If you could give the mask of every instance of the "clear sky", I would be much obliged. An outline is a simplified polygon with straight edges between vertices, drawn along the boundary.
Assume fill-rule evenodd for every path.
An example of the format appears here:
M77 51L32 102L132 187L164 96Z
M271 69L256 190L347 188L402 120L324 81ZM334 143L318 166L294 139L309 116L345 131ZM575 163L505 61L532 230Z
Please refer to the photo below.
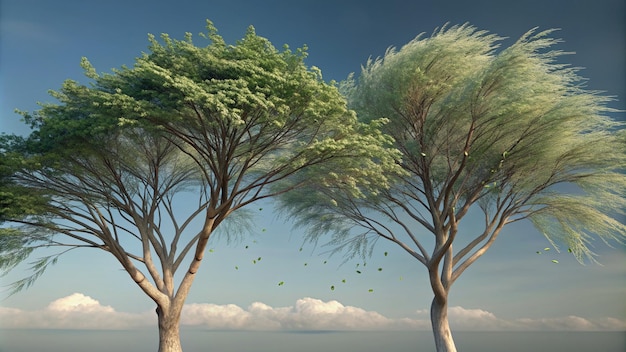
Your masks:
M401 46L422 32L431 33L437 26L467 23L511 39L502 43L506 45L533 27L562 29L555 34L566 41L558 48L577 53L566 58L570 64L583 67L590 89L604 90L618 98L613 107L626 111L626 6L624 0L524 0L516 1L484 0L462 1L386 0L246 1L240 0L168 1L0 0L0 132L28 133L13 110L36 110L36 101L51 101L46 90L59 88L63 80L69 78L84 82L79 58L86 56L100 73L133 62L147 47L147 33L169 33L172 37L183 38L185 32L203 33L206 19L212 20L221 34L230 44L241 37L249 24L278 47L286 43L292 48L309 45L308 64L320 67L326 80L342 80L351 72L357 72L368 57L382 55L389 46ZM381 241L364 268L358 257L343 264L340 256L328 258L325 247L305 245L301 251L301 233L274 216L268 203L259 211L257 235L236 243L214 242L189 297L182 324L226 328L308 328L312 329L359 328L429 328L427 311L432 297L424 267L399 249ZM595 249L602 264L579 265L569 254L543 250L549 243L528 224L519 224L507 229L487 254L465 272L452 289L450 317L453 328L462 329L626 329L626 251L623 247L609 248L599 241ZM109 254L86 250L68 253L28 290L0 300L0 327L128 328L154 323L154 304L136 286ZM5 285L26 275L23 265L0 280ZM616 118L624 119L624 113L615 113Z

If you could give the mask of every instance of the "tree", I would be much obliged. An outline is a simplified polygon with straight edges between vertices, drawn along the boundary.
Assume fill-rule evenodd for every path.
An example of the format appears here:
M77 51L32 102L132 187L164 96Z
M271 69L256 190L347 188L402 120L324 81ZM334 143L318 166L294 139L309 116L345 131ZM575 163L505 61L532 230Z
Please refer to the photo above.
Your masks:
M372 244L381 238L394 242L426 267L434 296L431 307L431 320L437 352L456 351L447 318L448 295L453 284L465 270L487 251L508 224L529 219L553 245L563 244L581 261L595 258L589 246L595 237L609 243L624 243L626 225L619 220L626 210L624 165L626 154L624 125L607 117L609 98L585 89L576 69L558 62L563 53L551 48L560 41L549 37L551 31L530 31L508 48L497 50L500 38L464 24L435 31L429 38L419 36L399 50L391 49L381 58L368 61L357 80L349 79L344 86L349 102L363 122L382 117L390 121L381 128L395 139L395 146L401 153L401 172L387 171L392 187L376 188L365 182L359 185L363 196L355 197L340 187L307 187L281 197L282 207L295 217L296 225L308 227L308 240L317 241L324 233L332 232L335 250L366 255ZM479 229L465 225L469 213L483 212L483 227Z
M77 248L95 248L112 254L141 290L156 303L159 329L159 352L181 351L179 324L182 307L202 262L208 242L227 220L244 218L246 205L315 182L324 182L327 170L335 170L351 178L380 167L375 160L395 159L385 146L390 140L373 125L359 123L335 85L324 82L318 69L305 66L306 49L278 51L267 39L257 36L252 26L236 45L227 45L208 21L208 47L197 47L188 33L185 40L175 40L163 34L161 42L151 35L149 52L138 58L132 68L123 67L108 74L100 74L83 58L82 65L92 82L88 87L67 79L60 91L51 93L60 103L43 105L36 113L21 113L34 130L27 138L5 138L0 148L3 160L12 160L2 191L13 188L41 195L34 211L26 213L16 206L18 193L5 192L11 202L1 216L11 226L11 236L0 236L1 270L9 270L39 247L61 247L63 251L35 262L33 275L15 283L14 290L18 291L31 285L38 276L63 253ZM315 169L318 179L290 179Z

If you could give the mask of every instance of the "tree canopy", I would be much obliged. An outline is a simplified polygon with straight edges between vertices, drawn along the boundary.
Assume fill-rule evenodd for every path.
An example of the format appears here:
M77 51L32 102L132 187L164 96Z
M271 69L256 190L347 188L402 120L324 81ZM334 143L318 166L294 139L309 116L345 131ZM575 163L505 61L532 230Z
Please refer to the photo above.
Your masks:
M564 52L552 48L560 41L549 36L554 32L531 30L507 48L498 48L502 38L467 25L440 28L429 37L419 36L398 50L391 47L383 57L368 61L357 78L351 77L342 85L352 107L363 122L385 117L389 122L380 128L392 137L402 157L396 160L402 171L387 169L390 186L382 188L366 183L360 183L362 198L339 187L304 188L281 198L284 209L296 218L296 223L309 229L308 238L314 242L330 231L333 235L330 243L337 250L366 255L371 244L381 237L394 242L427 267L435 298L432 316L438 351L454 351L445 313L449 289L456 279L489 248L507 224L528 219L554 246L564 244L579 260L594 259L592 244L594 237L613 244L625 242L626 226L622 220L626 210L626 143L624 124L610 117L609 98L598 92L586 90L578 69L562 63ZM474 210L482 213L482 229L465 221Z
M235 45L227 45L208 21L207 46L195 46L189 33L184 40L175 40L164 34L160 39L150 35L149 51L137 59L133 67L122 67L105 74L97 73L85 57L81 63L90 82L87 86L71 80L65 81L61 89L51 93L59 103L44 104L37 112L21 114L34 131L27 137L4 136L0 147L3 163L0 194L8 209L2 211L2 219L13 227L0 237L1 270L9 270L38 247L95 248L111 253L136 283L158 306L161 350L179 350L178 323L182 306L203 258L209 238L222 223L243 212L242 208L255 201L287 192L310 183L329 182L338 174L354 185L361 174L377 174L376 182L386 182L380 167L395 160L394 152L386 147L392 141L377 128L383 121L360 123L333 82L325 83L318 68L305 66L306 48L277 50L268 40L257 35L252 26ZM15 291L29 286L58 255L53 255L34 263L34 275L16 283ZM18 198L25 194L42 196L34 198L33 209ZM186 268L179 283L174 282L174 275L181 266Z
M549 37L552 31L529 32L508 48L498 50L499 37L466 25L440 29L428 38L420 36L400 49L390 48L384 57L368 61L357 79L351 78L342 85L351 105L363 122L385 117L389 122L381 128L395 139L394 146L401 151L401 173L395 170L388 174L393 181L390 190L361 186L368 196L361 199L350 198L336 188L302 189L283 198L283 203L303 225L315 223L311 228L313 239L325 233L317 225L332 216L342 221L364 220L367 209L376 210L390 220L401 221L394 211L405 211L418 227L430 232L437 232L432 222L438 219L440 223L461 219L473 205L478 205L490 219L506 217L505 224L529 218L550 241L564 242L580 261L594 258L588 242L595 236L608 240L622 240L625 228L619 219L624 213L624 191L625 139L623 123L606 114L615 111L606 105L612 99L598 92L585 90L579 69L557 62L565 52L550 49L560 41ZM368 234L383 234L382 229L370 223ZM414 253L428 259L424 252L419 250ZM350 203L340 207L334 205L340 201ZM499 225L487 220L486 225Z

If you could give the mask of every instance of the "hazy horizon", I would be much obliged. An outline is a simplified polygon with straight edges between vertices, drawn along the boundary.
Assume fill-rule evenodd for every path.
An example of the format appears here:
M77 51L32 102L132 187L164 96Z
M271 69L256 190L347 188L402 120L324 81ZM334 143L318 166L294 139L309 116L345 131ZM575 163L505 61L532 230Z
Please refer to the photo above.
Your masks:
M290 332L210 331L184 328L180 331L184 351L189 352L199 351L232 352L252 351L257 352L291 352L295 350L302 352L336 351L349 352L379 352L383 350L397 352L430 352L434 351L431 333L425 331L413 332L407 331L397 332L320 332L316 333ZM626 346L626 332L454 332L458 350L465 352L529 352L542 351L565 352L622 352ZM8 340L1 334L7 330L0 330L0 336L4 342L0 345L0 352L36 352L44 350L48 352L108 352L114 350L127 350L128 346L133 346L133 352L151 352L157 349L158 340L156 331L132 330L122 331L26 330L12 330Z

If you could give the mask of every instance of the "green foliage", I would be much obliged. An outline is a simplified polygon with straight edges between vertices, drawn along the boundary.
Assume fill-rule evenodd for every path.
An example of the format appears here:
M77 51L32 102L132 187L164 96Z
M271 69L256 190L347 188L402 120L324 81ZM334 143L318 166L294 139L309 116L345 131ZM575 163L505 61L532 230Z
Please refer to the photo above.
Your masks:
M620 220L626 210L626 178L623 173L626 160L624 125L606 115L615 111L606 106L611 99L596 92L586 90L577 69L561 63L564 52L551 49L561 41L550 37L553 31L530 31L508 48L499 49L499 37L466 25L438 29L429 37L420 36L398 50L392 48L381 58L368 61L358 78L351 77L340 86L361 121L388 120L379 128L394 139L394 145L401 153L403 174L391 169L385 173L388 187L361 186L361 195L355 195L338 187L307 189L282 198L286 210L296 218L296 225L309 227L309 239L315 241L328 232L335 234L329 244L350 254L367 254L373 239L382 237L395 242L425 265L437 265L445 254L458 269L449 279L450 283L490 246L505 224L529 218L550 241L564 242L579 261L594 258L590 246L593 238L600 238L608 243L623 243L626 227ZM485 214L485 229L464 229L475 238L455 252L448 249L462 225L461 221L471 208L479 207ZM424 232L435 235L435 245L431 252L424 247Z
M0 228L0 247L7 254L0 256L0 269L3 273L13 268L29 256L32 252L33 248L29 247L29 238L25 236L16 229L6 228Z
M32 254L35 249L54 245L55 243L50 236L45 236L45 232L39 231L33 234L32 230L24 227L12 228L0 228L0 277L4 275L28 258ZM60 254L54 254L40 258L29 264L29 268L33 273L11 284L9 294L13 294L31 286L45 271L48 265L56 263Z
M448 349L439 342L451 339L443 306L447 304L450 288L463 272L489 249L506 225L516 221L530 220L558 250L557 243L564 242L578 261L593 260L592 239L599 238L609 244L624 243L626 239L626 174L626 131L624 124L607 117L613 110L607 107L610 98L585 89L576 69L560 63L563 53L552 49L560 41L548 37L553 31L530 31L508 48L499 49L499 37L466 25L439 29L427 38L420 36L398 50L391 49L381 58L367 61L357 80L352 76L340 86L362 122L386 120L377 126L393 138L393 146L401 152L394 159L401 168L380 167L374 176L366 172L349 187L339 182L303 188L280 198L286 212L295 218L294 225L308 229L307 239L314 242L330 232L333 252L345 251L347 257L371 255L376 239L383 238L395 243L425 266L434 296L432 314L435 339L439 351ZM483 226L464 220L474 210L483 212Z
M11 219L37 215L43 212L41 205L46 202L47 198L45 192L35 192L15 182L12 178L12 174L24 164L25 160L21 157L19 152L13 150L20 150L24 144L23 138L16 136L9 136L4 134L0 136L0 224Z
M59 103L42 105L36 112L19 112L34 130L28 138L3 137L0 182L1 219L29 229L21 234L27 242L20 251L13 245L3 245L0 250L6 261L0 268L7 270L26 258L37 241L45 240L55 233L66 240L46 244L71 248L90 247L110 252L133 277L141 277L136 264L144 267L152 282L135 280L156 301L166 289L174 293L173 280L168 280L191 251L201 259L211 235L220 230L237 240L243 228L251 228L250 213L243 207L255 201L290 191L308 184L346 183L350 193L359 194L357 180L366 175L376 182L385 183L386 177L379 168L393 164L398 154L388 148L392 139L380 132L381 118L365 124L358 121L334 83L325 83L318 68L305 66L306 48L278 50L266 39L257 35L252 27L233 45L226 44L212 24L207 22L206 46L195 45L190 34L180 41L163 34L160 39L149 35L149 51L138 58L132 67L122 67L109 73L100 73L83 57L81 64L90 83L86 85L70 80L64 82L60 90L50 93ZM191 262L182 285L197 271L200 260ZM49 265L53 260L38 261L34 271ZM188 229L199 220L202 225L196 231ZM170 234L164 232L163 227L173 228Z

